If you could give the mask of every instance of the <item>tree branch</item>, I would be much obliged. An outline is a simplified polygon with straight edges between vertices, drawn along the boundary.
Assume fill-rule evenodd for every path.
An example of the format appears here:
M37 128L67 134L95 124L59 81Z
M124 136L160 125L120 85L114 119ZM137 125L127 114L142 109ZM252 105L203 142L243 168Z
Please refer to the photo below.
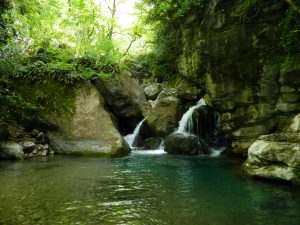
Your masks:
M107 6L110 11L111 13L112 11L112 9L107 1L108 0L104 0L104 2L105 2Z

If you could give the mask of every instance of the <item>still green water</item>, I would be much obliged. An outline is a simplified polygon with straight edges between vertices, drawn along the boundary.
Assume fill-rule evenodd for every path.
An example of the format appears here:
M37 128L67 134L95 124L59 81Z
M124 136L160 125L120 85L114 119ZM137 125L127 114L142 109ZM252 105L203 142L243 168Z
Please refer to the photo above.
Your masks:
M135 153L128 157L121 159L104 159L67 157L59 156L36 160L28 160L20 162L0 162L0 224L16 225L29 224L124 224L217 225L250 224L273 225L298 225L300 221L300 193L299 189L285 185L277 185L240 177L235 172L239 165L237 162L222 158L196 157L177 157L166 155L139 154Z

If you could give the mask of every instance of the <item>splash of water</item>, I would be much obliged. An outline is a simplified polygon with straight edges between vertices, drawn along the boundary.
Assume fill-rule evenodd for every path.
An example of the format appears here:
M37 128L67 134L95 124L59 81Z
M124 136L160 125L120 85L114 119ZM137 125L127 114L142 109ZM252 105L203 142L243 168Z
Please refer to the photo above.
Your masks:
M179 122L179 124L178 129L173 133L182 133L191 134L193 129L193 123L192 116L194 111L200 107L207 104L206 103L205 101L202 97L197 103L195 106L190 107L188 111L184 113L184 114Z

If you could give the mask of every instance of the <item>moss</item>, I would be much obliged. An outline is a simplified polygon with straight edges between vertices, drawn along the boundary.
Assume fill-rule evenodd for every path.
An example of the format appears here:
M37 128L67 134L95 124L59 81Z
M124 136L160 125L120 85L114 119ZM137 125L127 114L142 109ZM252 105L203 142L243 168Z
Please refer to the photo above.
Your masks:
M129 155L130 153L130 148L127 146L122 145L124 146L119 147L121 146L113 146L111 152L107 155L109 155L109 157L113 158L117 158Z
M108 155L107 153L97 152L89 150L84 150L82 151L72 152L71 155L83 157L107 157Z
M70 155L82 157L95 157L99 158L102 157L117 158L129 155L130 151L130 148L127 146L113 146L111 151L107 153L102 152L98 152L90 150L75 151L71 153L70 154Z
M49 112L53 113L57 115L66 114L72 116L75 110L75 104L74 106L75 97L74 88L66 84L50 79L46 79L40 82L36 81L33 82L17 80L11 85L13 89L17 91L25 101L32 103L33 105L37 106L37 113L42 115Z

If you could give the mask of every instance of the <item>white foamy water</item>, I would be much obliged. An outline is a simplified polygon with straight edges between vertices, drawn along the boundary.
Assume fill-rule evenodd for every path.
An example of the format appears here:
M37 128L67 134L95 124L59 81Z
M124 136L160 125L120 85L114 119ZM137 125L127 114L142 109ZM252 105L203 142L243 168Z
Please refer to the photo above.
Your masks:
M202 97L197 103L195 106L190 107L188 111L184 113L184 114L179 122L179 124L178 129L173 133L191 133L193 126L192 115L195 110L204 105L206 105L206 103L204 99Z
M146 119L145 117L141 122L138 123L132 134L129 134L124 137L125 141L129 144L130 148L135 147L132 145L135 145L139 136L140 130L143 123Z
M158 149L154 150L136 150L132 151L132 154L137 155L161 155L168 154L162 149Z

